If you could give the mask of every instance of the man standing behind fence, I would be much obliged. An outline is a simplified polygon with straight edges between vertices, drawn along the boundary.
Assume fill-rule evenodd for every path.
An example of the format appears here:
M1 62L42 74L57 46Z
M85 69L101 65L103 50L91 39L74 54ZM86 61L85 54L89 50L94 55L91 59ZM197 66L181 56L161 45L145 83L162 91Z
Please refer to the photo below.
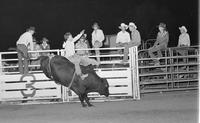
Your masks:
M179 26L180 33L181 33L179 37L178 44L177 48L178 47L180 47L176 50L181 56L185 56L188 55L188 51L187 47L191 46L190 45L190 37L188 33L187 32L187 28L185 26L181 26L180 28ZM183 58L183 62L186 63L187 59L188 58Z
M93 28L92 37L92 46L95 48L99 48L103 46L103 43L102 42L104 41L105 37L103 32L99 27L98 23L95 22L92 27ZM98 55L100 55L100 51L99 50L95 50L95 54ZM97 60L100 64L100 57L97 57Z
M28 51L28 47L30 44L30 49L33 50L33 38L32 36L35 32L35 27L29 27L26 31L26 32L21 35L16 44L17 45L17 49L19 62L19 72L22 74L27 74L29 70L28 69L28 62L29 58Z
M41 50L50 50L49 40L45 37L42 38L42 43L40 44ZM47 52L42 52L41 55L45 56L49 56L51 54Z

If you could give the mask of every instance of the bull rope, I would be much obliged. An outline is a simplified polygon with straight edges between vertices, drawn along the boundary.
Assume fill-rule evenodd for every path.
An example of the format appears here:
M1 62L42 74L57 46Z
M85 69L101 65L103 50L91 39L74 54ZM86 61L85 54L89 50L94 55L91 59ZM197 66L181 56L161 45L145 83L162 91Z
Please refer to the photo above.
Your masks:
M51 60L54 56L50 55L49 58L49 64L48 64L50 75L51 79L53 79L53 77L51 73L53 72L51 72L51 68L50 64Z
M68 89L70 89L73 83L75 76L76 72L74 71L74 73L71 82L70 82L70 85L68 86ZM68 91L69 91L69 90Z

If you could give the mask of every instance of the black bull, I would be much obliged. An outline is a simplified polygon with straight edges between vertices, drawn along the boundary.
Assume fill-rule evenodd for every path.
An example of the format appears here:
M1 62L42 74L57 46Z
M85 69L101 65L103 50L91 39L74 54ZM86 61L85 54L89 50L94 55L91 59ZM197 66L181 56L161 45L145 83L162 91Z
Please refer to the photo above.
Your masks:
M83 80L78 76L76 74L70 88L72 90L78 95L82 105L84 107L88 105L88 106L92 106L93 105L89 102L89 98L87 96L88 93L93 92L97 92L101 95L105 95L107 98L109 95L109 86L107 80L104 78L100 78L93 69L94 68L81 66L82 72L88 74L88 77L87 77ZM40 58L40 62L41 68L46 76L51 79L55 81L55 82L67 87L69 87L70 84L72 80L75 70L74 64L69 61L69 60L62 56L55 56L50 59L48 56L41 56ZM85 101L87 104L87 105L83 102Z

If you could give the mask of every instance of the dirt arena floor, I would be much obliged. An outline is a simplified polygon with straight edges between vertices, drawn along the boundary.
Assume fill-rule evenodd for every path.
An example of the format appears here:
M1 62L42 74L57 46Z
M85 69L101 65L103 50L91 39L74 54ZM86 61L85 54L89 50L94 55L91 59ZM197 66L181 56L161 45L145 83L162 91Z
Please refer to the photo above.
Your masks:
M139 101L127 100L129 101L109 102L103 102L93 103L96 107L86 108L82 108L79 103L50 104L46 105L12 105L0 104L0 123L198 123L198 91L191 91L189 92L176 92L142 95L142 99Z

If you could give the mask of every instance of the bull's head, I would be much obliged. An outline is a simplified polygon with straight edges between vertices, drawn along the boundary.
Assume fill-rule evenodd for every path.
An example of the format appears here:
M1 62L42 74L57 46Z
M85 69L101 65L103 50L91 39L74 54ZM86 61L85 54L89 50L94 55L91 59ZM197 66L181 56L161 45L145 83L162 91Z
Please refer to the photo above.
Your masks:
M99 93L101 94L99 95L105 95L107 98L109 95L109 85L106 79L105 78L101 78L101 83L102 81L101 85L101 89Z

